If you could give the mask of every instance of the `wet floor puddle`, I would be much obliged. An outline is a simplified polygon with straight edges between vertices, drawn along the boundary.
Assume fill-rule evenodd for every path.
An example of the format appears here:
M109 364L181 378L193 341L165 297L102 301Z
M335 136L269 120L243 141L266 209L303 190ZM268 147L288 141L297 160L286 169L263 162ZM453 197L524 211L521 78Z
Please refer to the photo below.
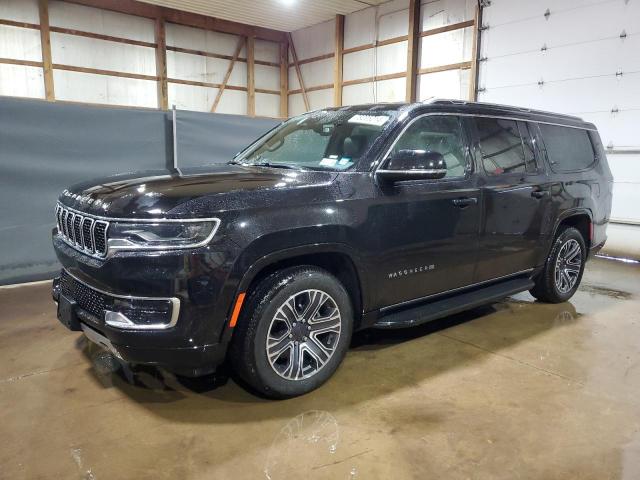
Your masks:
M624 300L630 299L632 297L631 293L619 290L611 289L606 287L584 284L579 287L580 291L596 295L604 295L615 299Z

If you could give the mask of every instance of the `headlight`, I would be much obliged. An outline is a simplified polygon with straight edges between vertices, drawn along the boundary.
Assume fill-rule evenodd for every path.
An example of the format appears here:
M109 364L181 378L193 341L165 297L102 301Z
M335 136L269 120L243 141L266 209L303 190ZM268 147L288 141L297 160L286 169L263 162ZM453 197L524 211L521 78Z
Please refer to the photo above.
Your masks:
M108 229L108 244L109 250L158 250L192 248L203 246L213 238L220 222L216 219L203 221L178 221L150 223L134 222L111 222Z

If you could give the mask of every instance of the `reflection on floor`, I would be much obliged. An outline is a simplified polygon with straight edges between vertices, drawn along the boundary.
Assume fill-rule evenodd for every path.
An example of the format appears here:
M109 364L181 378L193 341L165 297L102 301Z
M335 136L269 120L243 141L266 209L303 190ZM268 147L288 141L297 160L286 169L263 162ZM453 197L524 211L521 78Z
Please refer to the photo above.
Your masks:
M518 479L640 479L640 266L599 259L590 263L581 288L569 304L549 305L535 303L528 293L407 331L368 331L357 334L344 364L326 385L308 396L277 403L252 396L232 381L220 386L211 378L181 383L172 375L152 369L122 369L112 357L58 324L46 283L0 291L0 479L292 479Z

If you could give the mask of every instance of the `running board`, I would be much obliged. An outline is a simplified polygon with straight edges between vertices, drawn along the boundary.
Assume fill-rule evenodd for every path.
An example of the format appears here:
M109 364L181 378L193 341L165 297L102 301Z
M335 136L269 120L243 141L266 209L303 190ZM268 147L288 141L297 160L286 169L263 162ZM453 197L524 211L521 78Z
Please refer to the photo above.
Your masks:
M499 300L503 298L533 288L534 282L529 278L521 277L496 283L467 292L453 295L443 299L435 299L428 303L387 314L379 319L372 328L387 329L399 329L419 325L443 317Z

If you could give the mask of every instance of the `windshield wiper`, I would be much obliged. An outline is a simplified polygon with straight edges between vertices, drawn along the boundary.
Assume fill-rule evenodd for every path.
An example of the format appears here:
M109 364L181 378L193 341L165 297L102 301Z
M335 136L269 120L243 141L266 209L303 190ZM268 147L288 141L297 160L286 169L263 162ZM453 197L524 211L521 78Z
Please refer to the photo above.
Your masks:
M256 162L252 162L242 163L242 165L249 166L254 166L272 168L293 169L298 170L296 169L305 170L301 167L287 164L279 163L271 163L267 161L260 161Z

